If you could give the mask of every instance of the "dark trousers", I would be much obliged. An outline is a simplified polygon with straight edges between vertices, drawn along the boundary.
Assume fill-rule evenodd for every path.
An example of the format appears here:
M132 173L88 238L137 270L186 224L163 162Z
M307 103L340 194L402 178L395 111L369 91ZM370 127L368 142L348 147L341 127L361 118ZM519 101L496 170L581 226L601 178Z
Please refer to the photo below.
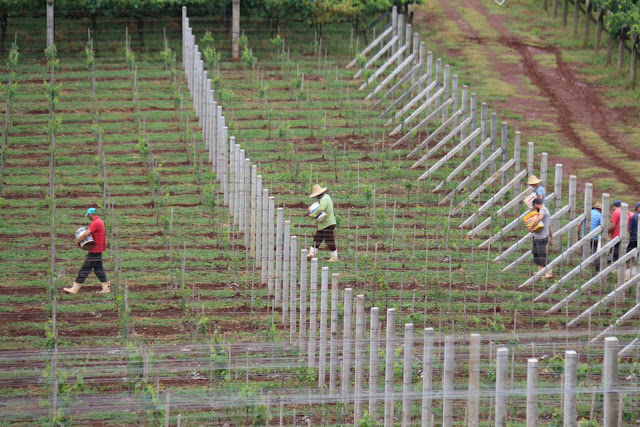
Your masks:
M88 253L75 281L76 283L83 284L92 270L96 273L95 274L100 281L101 282L106 282L108 281L104 270L101 253Z
M597 252L598 248L598 239L591 239L590 245L591 247L591 255L595 254ZM593 263L596 272L600 272L600 266L601 258L597 258Z
M336 251L337 249L335 242L334 233L335 225L331 225L321 230L319 230L315 233L313 243L313 247L318 249L324 240L326 243L330 251Z
M534 264L538 266L543 267L547 265L547 250L548 238L538 239L533 238L532 247L532 255L533 253Z
M619 259L620 243L619 241L613 248L612 251L613 252L612 257L612 261L614 262L618 260Z
M630 240L626 250L627 253L636 248L638 243L637 237Z

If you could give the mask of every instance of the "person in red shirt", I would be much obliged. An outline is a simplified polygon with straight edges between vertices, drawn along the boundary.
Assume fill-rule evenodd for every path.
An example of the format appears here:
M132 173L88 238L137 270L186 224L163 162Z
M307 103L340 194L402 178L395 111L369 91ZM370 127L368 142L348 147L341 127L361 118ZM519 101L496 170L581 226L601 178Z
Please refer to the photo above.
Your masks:
M80 290L91 271L93 270L101 283L102 289L99 293L103 294L110 293L110 283L107 279L102 260L102 254L106 249L106 236L104 223L99 217L95 208L89 208L85 214L92 222L86 231L76 239L76 245L80 246L81 242L91 234L96 245L89 251L73 285L71 288L63 288L65 292L75 294Z
M612 205L613 211L610 218L610 222L608 230L609 231L610 239L614 239L620 235L620 230L621 200L615 200ZM619 258L620 243L617 243L613 249L613 262L617 261ZM627 226L629 224L633 215L633 212L628 212Z

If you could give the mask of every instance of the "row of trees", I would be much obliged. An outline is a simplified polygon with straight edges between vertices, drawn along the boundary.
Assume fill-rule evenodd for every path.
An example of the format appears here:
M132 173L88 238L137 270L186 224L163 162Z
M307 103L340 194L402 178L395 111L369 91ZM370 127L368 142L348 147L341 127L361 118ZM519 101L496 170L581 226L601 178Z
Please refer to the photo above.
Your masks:
M615 39L621 38L626 39L630 37L631 33L640 33L640 0L594 0L590 2L593 11L599 11L601 8L605 10L604 19L604 26L607 32Z
M144 17L179 16L184 5L188 7L190 16L231 13L232 0L0 0L0 20L1 46L4 47L8 23L10 18L27 16L44 17L46 2L54 2L56 17L82 18L89 17L94 31L100 19L105 17L128 18L135 20L140 31L144 28ZM241 0L241 14L247 17L263 18L271 21L273 28L277 28L280 22L290 21L303 22L321 29L324 24L339 22L351 22L357 31L367 19L389 10L395 4L401 14L406 11L409 4L420 4L425 0Z

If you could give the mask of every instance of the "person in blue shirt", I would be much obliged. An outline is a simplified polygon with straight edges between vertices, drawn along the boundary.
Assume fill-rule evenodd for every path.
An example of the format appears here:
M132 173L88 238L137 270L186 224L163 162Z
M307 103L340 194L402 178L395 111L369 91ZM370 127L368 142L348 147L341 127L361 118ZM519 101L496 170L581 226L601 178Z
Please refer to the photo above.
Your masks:
M601 202L596 202L593 206L591 212L591 223L590 227L589 232L593 231L597 227L602 225L602 206ZM593 238L592 238L590 243L591 249L591 254L593 254L597 251L598 243L598 237L597 235ZM579 223L577 232L579 236L584 237L585 232L582 228L584 224L584 220ZM599 260L594 261L596 272L600 271L599 270L600 264Z
M640 201L635 206L635 211L629 222L629 242L627 248L627 253L637 247L638 243L638 223L640 215Z
M545 203L546 205L546 192L544 186L543 186L541 181L534 175L530 175L527 181L527 184L531 186L533 188L537 198L542 200L544 205Z

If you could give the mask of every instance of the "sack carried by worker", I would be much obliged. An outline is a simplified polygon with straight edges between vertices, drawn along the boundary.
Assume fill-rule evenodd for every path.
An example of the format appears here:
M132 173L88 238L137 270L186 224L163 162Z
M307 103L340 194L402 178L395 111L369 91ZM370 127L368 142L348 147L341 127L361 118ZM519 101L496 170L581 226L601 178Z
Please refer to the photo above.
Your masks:
M534 211L529 211L523 218L525 225L528 228L531 223L535 220L535 218L538 214L538 212ZM534 232L539 230L543 228L544 227L542 223L538 223L535 227L533 231Z
M319 202L315 202L315 203L310 206L309 205L308 211L309 209L309 217L314 218L318 221L322 221L322 220L327 217L326 212L319 212L319 206L320 208Z
M536 193L532 193L529 196L525 197L525 199L523 201L527 208L531 208L532 204L533 204L533 200L538 197Z

